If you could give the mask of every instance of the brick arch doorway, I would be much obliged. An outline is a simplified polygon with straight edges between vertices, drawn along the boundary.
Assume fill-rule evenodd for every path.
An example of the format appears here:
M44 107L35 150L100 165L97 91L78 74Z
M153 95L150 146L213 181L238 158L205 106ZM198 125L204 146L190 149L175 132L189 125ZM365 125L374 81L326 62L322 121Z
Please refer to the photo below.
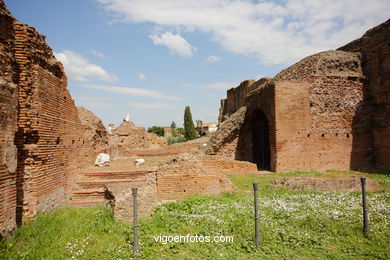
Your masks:
M257 168L263 170L270 170L270 159L271 159L269 135L269 126L268 121L263 111L256 109L252 115L252 136L253 158L253 162L257 164Z

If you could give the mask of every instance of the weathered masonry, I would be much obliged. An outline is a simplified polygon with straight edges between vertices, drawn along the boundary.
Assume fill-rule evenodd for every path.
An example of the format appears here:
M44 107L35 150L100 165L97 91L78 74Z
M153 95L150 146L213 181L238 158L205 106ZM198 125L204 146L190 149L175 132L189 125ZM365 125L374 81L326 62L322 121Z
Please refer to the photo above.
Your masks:
M362 38L361 38L337 50L323 52L307 57L281 72L273 78L263 78L257 81L245 81L227 92L227 99L221 101L220 116L220 128L211 139L210 153L216 153L231 159L250 161L257 163L259 168L275 171L319 170L336 169L340 170L355 169L390 169L390 20L368 31Z
M39 211L57 206L64 202L69 193L72 173L91 153L83 138L84 129L80 123L76 107L66 87L67 81L62 65L56 60L50 47L46 44L44 36L37 33L34 28L16 21L6 9L4 3L0 0L0 171L0 234L15 228L15 223L23 219L32 217Z

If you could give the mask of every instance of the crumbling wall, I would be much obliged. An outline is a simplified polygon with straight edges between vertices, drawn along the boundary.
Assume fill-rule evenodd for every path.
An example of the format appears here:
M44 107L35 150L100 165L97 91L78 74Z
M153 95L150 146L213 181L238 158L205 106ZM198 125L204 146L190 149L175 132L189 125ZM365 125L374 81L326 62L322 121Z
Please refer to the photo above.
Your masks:
M241 128L245 119L246 109L248 109L244 106L237 111L232 115L225 121L221 123L218 130L211 135L207 150L207 153L212 154L218 153L226 155L226 157L233 157L235 153L236 145L234 142L237 142L238 135Z
M274 169L276 164L275 149L275 103L274 105L275 87L274 82L268 78L263 78L258 81L251 84L250 89L244 101L246 105L242 107L220 124L218 130L211 135L207 151L210 154L217 154L227 159L231 159L247 161L254 161L253 154L253 143L252 139L253 135L253 123L255 114L259 111L261 111L266 115L270 130L270 139L271 168Z
M276 106L277 171L306 170L314 169L319 170L333 169L346 170L351 168L350 160L352 149L353 132L352 127L354 117L363 101L363 77L359 54L355 53L339 51L327 51L306 58L297 63L275 76L276 90L275 100ZM366 163L371 158L364 158Z
M123 121L121 125L111 131L113 133L109 137L109 145L112 151L121 150L151 149L163 147L167 145L166 139L162 137L159 137L155 134L146 132L144 128L135 126L133 122L129 121Z
M15 21L15 36L16 40L15 59L18 72L17 81L19 88L19 111L18 130L15 142L18 148L18 165L17 182L18 204L23 206L23 212L18 213L25 218L33 217L38 211L59 205L67 199L72 172L78 164L79 149L83 147L83 128L80 122L75 104L66 88L67 82L62 66L55 58L50 48L45 42L45 37L36 32L34 28Z
M232 88L227 91L227 99L221 100L221 105L219 117L219 123L220 123L227 119L229 116L233 114L245 105L245 99L248 93L248 91L250 87L255 81L256 80L246 80L242 82L241 82L239 86Z
M203 175L181 174L167 174L158 178L158 199L162 201L182 199L198 195L218 195L224 192L227 192L232 190L231 184L227 177L222 175Z
M235 119L234 114L220 124L220 129L210 139L210 149L220 155L230 158L255 162L256 158L254 138L258 135L256 127L256 113L263 113L269 129L270 169L274 171L308 170L315 169L319 170L332 169L346 170L358 165L351 163L351 154L359 154L358 168L372 168L373 154L371 137L362 138L360 134L355 136L354 125L358 124L367 125L369 121L364 106L363 84L364 80L361 64L361 57L359 53L338 50L323 52L307 57L281 72L272 79L268 78L262 78L249 86L245 100L246 111L241 124L234 128L225 123ZM237 103L233 94L229 96L223 103ZM355 119L358 114L361 120L357 123ZM225 132L234 134L226 135Z
M111 206L115 220L120 221L133 221L133 209L132 188L138 188L137 199L137 204L138 212L139 216L151 216L157 204L157 193L156 172L144 173L141 180L130 181L128 182L108 183L104 185L105 189L105 198Z
M220 101L220 105L218 119L218 123L222 123L223 121L227 119L228 115L227 117L227 99L221 99Z
M90 111L82 107L77 107L78 114L80 119L80 121L84 128L84 135L83 139L89 143L93 147L95 151L99 152L103 149L105 149L108 144L108 134L106 129L100 118L99 118Z
M220 101L220 106L219 113L218 122L221 123L241 108L247 104L247 97L249 94L251 92L262 87L266 82L273 78L266 77L258 80L257 81L253 80L246 80L240 83L240 85L234 88L229 89L227 92L227 98Z
M263 113L268 124L269 134L268 138L269 142L270 162L270 169L274 170L276 162L276 146L275 141L276 137L275 135L276 131L275 126L275 83L271 80L260 79L260 80L251 86L254 86L252 91L248 93L246 100L247 106L244 123L239 132L235 154L235 159L245 161L256 162L257 158L254 158L254 132L258 131L255 121L259 113Z
M372 163L374 168L381 169L390 169L390 72L390 19L386 22L368 31L360 38L340 48L342 50L356 52L362 54L362 60L363 72L366 79L364 82L364 103L354 120L353 129L359 140L354 140L354 151L351 159L351 163L354 168L359 168L365 150L363 141L368 139L372 141L372 146L374 158Z
M69 194L70 183L72 174L76 167L81 164L80 155L88 156L83 139L84 130L80 122L75 105L66 87L67 81L62 65L56 60L50 47L46 44L44 36L39 34L34 28L15 21L14 25L15 35L15 60L18 74L16 80L19 87L18 98L19 107L18 114L18 130L15 140L18 150L18 159L17 182L18 205L23 205L22 211L18 211L18 218L31 218L39 211L54 207L64 202Z
M57 206L66 200L74 171L89 154L89 150L82 139L84 129L80 123L76 108L66 87L67 81L61 64L56 60L50 47L46 44L44 36L39 34L34 28L21 23L15 20L6 9L4 3L0 0L0 101L1 105L0 116L0 191L0 233L7 232L24 219L33 217L38 212Z
M14 144L14 139L17 126L18 87L14 82L14 78L15 74L13 66L14 60L13 54L14 44L13 18L6 9L2 1L0 1L0 78L0 236L12 230L15 226L16 187L17 150Z
M145 148L152 148L150 149L165 147L167 144L167 142L165 138L157 136L156 134L152 133L145 132Z
M157 197L159 201L175 200L197 195L216 195L225 192L232 191L233 186L228 177L220 173L214 171L206 166L197 158L194 155L188 154L182 154L168 161L162 162L157 171Z

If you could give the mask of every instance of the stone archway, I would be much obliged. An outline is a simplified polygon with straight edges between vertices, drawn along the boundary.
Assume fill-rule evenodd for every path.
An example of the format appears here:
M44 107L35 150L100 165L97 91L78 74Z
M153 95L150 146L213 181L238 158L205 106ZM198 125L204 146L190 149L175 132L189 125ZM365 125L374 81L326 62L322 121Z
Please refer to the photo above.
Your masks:
M269 126L268 121L264 113L260 109L256 109L252 115L252 136L253 158L253 162L257 164L258 169L266 170L270 170L270 164L271 154L269 132Z

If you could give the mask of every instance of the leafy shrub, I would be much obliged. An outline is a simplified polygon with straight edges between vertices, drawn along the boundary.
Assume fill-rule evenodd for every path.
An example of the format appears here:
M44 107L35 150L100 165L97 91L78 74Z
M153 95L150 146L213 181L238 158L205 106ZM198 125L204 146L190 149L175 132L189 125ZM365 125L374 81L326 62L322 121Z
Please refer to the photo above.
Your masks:
M167 140L168 144L171 145L176 143L185 142L186 140L186 138L182 135L179 135L175 136L169 136Z
M164 129L163 127L155 126L151 126L153 127L149 127L148 130L149 133L154 133L158 136L163 137L164 135Z

